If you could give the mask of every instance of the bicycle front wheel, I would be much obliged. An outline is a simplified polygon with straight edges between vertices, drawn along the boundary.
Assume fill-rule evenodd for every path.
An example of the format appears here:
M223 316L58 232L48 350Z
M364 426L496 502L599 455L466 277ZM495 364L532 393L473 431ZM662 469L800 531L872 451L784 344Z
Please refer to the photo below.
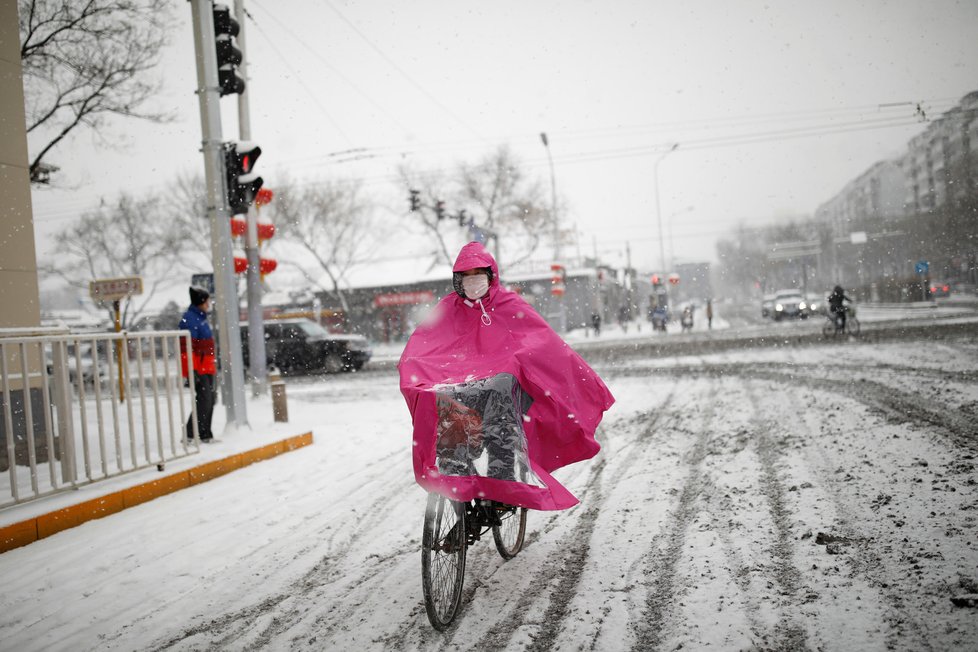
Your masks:
M439 632L448 627L457 614L461 600L466 554L466 538L465 505L431 492L427 501L422 540L422 584L426 611L430 622Z
M515 507L503 505L496 505L497 513L500 519L500 525L491 526L495 545L500 555L505 559L510 559L516 556L523 546L526 528L526 519L527 509L522 507Z
M822 331L823 336L827 337L831 337L835 335L836 331L836 325L834 319L829 319L823 324Z
M860 324L858 320L854 317L848 317L846 324L846 330L848 334L855 335L859 335L860 331Z

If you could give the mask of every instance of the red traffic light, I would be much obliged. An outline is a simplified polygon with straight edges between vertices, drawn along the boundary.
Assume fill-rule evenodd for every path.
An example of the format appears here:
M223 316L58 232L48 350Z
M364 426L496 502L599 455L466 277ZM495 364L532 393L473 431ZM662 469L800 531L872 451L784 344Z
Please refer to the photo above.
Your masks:
M250 205L255 202L257 195L263 184L263 179L253 171L254 166L261 153L261 149L256 143L247 141L224 143L225 158L225 174L228 205L232 215L246 213Z
M651 277L651 281L653 285L658 285L662 282L658 274L653 274Z

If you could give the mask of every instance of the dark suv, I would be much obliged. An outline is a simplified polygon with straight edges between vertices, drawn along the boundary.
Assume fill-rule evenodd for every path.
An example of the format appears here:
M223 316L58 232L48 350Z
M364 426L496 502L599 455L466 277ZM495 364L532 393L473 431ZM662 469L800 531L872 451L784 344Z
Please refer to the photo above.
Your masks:
M361 369L370 358L372 353L369 343L362 335L332 334L311 319L296 319L269 320L264 323L267 365L279 368L283 372L303 373L314 372L337 373L343 371L355 371ZM248 340L248 325L243 321L241 330L244 364L249 365Z

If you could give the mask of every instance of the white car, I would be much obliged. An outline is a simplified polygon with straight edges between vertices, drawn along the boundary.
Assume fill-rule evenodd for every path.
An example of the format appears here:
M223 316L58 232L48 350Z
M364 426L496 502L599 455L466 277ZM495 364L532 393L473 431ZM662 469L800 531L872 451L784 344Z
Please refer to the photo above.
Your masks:
M774 319L777 321L787 318L807 318L809 313L808 308L808 303L805 298L800 292L793 291L788 293L779 293L774 300Z
M808 311L809 315L818 314L827 315L828 303L827 305L826 295L812 294L807 294Z

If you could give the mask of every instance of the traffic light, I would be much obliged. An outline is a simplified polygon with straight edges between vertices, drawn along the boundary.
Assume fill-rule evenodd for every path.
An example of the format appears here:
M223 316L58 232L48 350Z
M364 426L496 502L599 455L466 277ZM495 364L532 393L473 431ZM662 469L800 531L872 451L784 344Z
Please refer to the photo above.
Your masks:
M464 227L468 221L468 217L466 213L465 209L461 209L457 217L458 221L460 227Z
M230 142L224 144L226 184L227 188L227 200L232 215L247 213L248 208L255 200L257 195L263 184L263 179L252 171L255 163L261 152L261 148L253 142Z
M223 4L213 4L213 17L220 92L220 96L243 93L245 89L245 81L236 75L236 67L243 61L242 52L235 45L233 38L237 36L240 30L238 22L232 18L229 7Z
M436 203L435 211L438 221L442 220L445 216L445 202L439 199Z
M415 189L410 189L410 212L417 212L420 208L420 191Z
M661 284L661 280L659 275L657 274L653 274L651 278L651 283L652 281L653 286L657 286Z

